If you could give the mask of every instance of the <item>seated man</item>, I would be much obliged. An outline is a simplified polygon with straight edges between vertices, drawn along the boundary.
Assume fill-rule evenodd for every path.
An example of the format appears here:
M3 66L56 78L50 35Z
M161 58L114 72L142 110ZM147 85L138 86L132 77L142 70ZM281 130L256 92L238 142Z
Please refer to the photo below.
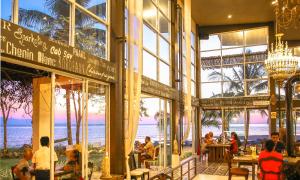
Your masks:
M145 145L140 147L142 148L141 149L143 152L141 156L141 160L142 164L146 159L151 159L153 158L154 150L154 146L152 142L151 143L151 138L148 136L146 136L145 141ZM149 169L149 165L148 163L145 164L147 169L148 167Z
M50 154L49 141L49 137L45 136L43 137L41 137L40 141L41 147L35 152L33 156L32 161L35 171L35 179L38 180L50 180ZM58 159L56 154L54 151L54 158L53 156L54 162L58 161ZM55 164L54 165L55 167Z
M283 156L279 153L274 150L275 146L274 142L272 140L268 140L265 144L265 150L261 152L258 159L260 168L261 170L260 175L260 179L274 180L278 180L282 179L282 175L281 173L283 161Z
M271 134L271 138L272 140L275 144L275 151L280 152L278 153L283 153L284 149L285 151L285 146L279 139L279 134L278 132L274 132L272 133Z
M32 159L33 154L32 153L32 149L30 148L25 148L24 150L23 159L21 159L15 167L13 171L20 180L30 180L31 178L31 176L29 168L29 163L28 161Z

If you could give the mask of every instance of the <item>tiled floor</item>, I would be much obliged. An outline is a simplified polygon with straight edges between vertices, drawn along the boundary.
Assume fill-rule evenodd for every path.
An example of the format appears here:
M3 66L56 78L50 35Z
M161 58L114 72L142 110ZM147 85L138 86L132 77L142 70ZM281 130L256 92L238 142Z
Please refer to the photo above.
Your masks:
M198 175L193 179L196 180L228 180L228 176L224 176L210 175L198 174L200 175ZM244 178L242 177L233 177L232 180L244 180ZM249 177L248 179L250 179Z

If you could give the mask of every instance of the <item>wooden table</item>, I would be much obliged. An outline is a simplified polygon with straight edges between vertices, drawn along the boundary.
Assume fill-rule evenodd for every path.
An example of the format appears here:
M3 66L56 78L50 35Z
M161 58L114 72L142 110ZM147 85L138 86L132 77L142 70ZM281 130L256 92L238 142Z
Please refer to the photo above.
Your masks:
M236 156L233 158L233 162L235 162L239 164L240 163L244 163L251 164L252 168L252 179L255 180L255 175L256 175L255 171L255 167L258 163L258 156L253 157L252 155L245 155L241 156ZM296 158L290 157L284 157L284 163L287 163L289 165L295 165L299 160L300 162L300 157L294 157Z
M208 162L212 162L223 161L224 159L225 153L225 149L230 147L230 144L210 144L205 147L208 149Z

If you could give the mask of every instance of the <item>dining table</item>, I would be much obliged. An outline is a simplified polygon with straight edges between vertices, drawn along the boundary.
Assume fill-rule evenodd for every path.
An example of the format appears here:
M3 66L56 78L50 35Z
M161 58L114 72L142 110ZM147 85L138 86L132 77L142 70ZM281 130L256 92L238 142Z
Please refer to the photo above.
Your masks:
M208 162L219 162L224 160L225 154L225 150L230 147L230 144L216 143L212 144L208 144L206 147L208 151Z
M248 164L252 166L252 180L255 180L256 170L256 165L258 165L258 155L241 155L237 156L234 156L232 162L237 163L239 167L239 164L244 163ZM300 161L300 157L284 157L283 160L285 164L290 165L296 165L297 162Z

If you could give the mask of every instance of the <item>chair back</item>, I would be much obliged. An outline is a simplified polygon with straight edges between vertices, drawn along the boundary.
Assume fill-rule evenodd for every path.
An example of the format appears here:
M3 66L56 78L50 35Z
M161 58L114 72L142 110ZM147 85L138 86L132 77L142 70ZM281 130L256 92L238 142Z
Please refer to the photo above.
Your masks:
M259 160L259 165L262 175L262 180L267 180L265 176L267 174L271 174L276 175L278 176L278 180L282 179L281 178L283 165L283 160L275 157L270 156L270 157L263 158ZM264 163L268 163L266 162L271 162L269 163L276 162L280 162L281 164L278 170L279 171L274 171L267 169L263 166Z
M226 159L228 164L228 168L229 170L232 166L232 161L233 157L232 153L228 150L226 148L225 153L225 161Z
M94 165L92 162L88 162L88 170L89 168L88 180L91 180L92 178L93 171Z
M153 160L156 160L159 155L160 147L158 146L156 146L154 147Z
M17 165L15 165L11 167L11 173L13 180L16 180L14 172L14 170Z

